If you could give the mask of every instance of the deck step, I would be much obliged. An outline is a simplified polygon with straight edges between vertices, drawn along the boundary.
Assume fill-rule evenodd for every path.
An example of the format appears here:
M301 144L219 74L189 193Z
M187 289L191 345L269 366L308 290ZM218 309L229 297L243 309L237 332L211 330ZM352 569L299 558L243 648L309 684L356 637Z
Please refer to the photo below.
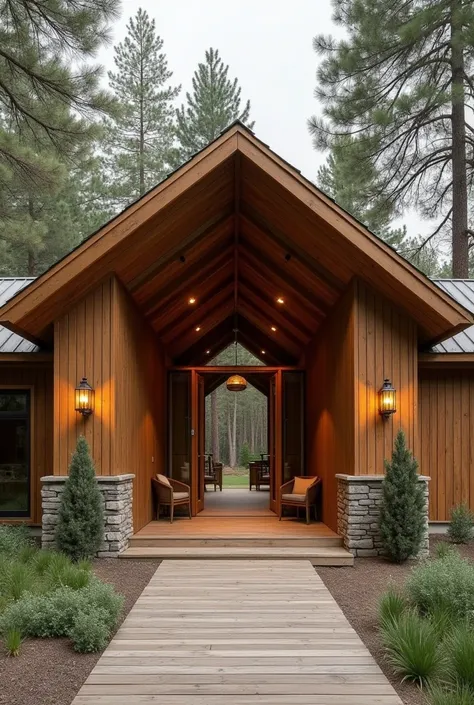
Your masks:
M288 548L296 547L309 548L342 547L342 538L336 535L332 536L310 536L294 537L288 536L256 537L234 535L217 537L204 535L192 536L160 537L156 535L150 535L142 534L134 536L130 539L130 547L168 548L235 547L245 548L254 547L265 547Z
M309 560L314 566L352 566L354 561L352 554L341 547L276 547L271 546L227 547L218 546L204 547L157 547L135 546L129 548L119 555L121 559L209 559L242 560L246 559L273 560L277 559L292 560Z

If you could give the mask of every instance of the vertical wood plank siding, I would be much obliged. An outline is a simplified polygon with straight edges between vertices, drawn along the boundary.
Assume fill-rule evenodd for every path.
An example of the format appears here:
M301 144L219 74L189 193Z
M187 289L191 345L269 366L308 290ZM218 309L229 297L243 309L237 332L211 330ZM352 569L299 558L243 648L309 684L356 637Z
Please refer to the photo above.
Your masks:
M418 454L418 430L417 413L418 381L417 328L414 321L379 294L360 281L355 282L355 405L356 413L355 474L379 474L384 472L384 460L391 457L395 435L400 428L405 432L408 445L414 453ZM397 391L397 412L385 421L378 412L378 392L385 378L389 378Z
M307 443L308 473L320 475L323 479L324 505L323 519L331 528L336 529L336 473L357 474L380 474L384 472L384 459L391 457L394 438L400 427L405 431L410 448L417 454L417 401L418 391L417 368L417 325L406 315L360 281L354 281L332 311L306 351L307 387ZM385 377L389 377L397 390L397 413L385 422L378 412L378 392Z
M117 280L112 277L102 283L55 323L54 378L54 474L67 474L70 459L79 435L84 434L90 445L97 473L101 475L135 473L134 494L134 529L138 530L151 519L150 476L164 468L165 435L163 423L165 374L163 357L152 331ZM84 418L74 410L74 388L84 375L95 389L95 407L92 416Z
M474 430L473 426L474 410L474 370L470 369L445 370L431 369L420 370L419 391L420 408L419 421L420 449L419 457L421 473L431 476L430 489L430 519L434 521L449 521L452 506L466 502L474 511Z
M115 294L113 352L115 363L115 380L116 414L114 475L131 472L135 474L134 489L134 531L138 530L148 523L152 518L151 479L157 472L163 473L165 469L166 432L165 423L165 379L164 358L154 333L125 290L116 280L114 285Z
M54 474L61 475L67 474L69 463L79 435L83 433L90 445L97 473L102 475L115 474L114 468L115 392L115 381L113 372L112 341L112 320L114 312L114 279L109 279L101 284L55 323L54 342ZM84 375L95 390L95 405L93 415L85 418L74 410L74 388Z
M16 365L7 365L0 362L0 387L31 387L31 504L31 515L29 519L21 519L21 523L41 524L41 495L40 478L45 475L52 474L53 464L53 368L52 363L33 364L23 363ZM2 523L9 522L7 518L1 518Z
M332 530L337 530L337 498L336 473L354 473L355 410L354 405L354 292L352 286L336 306L306 351L306 403L307 473L321 476L323 483L323 514L322 519Z

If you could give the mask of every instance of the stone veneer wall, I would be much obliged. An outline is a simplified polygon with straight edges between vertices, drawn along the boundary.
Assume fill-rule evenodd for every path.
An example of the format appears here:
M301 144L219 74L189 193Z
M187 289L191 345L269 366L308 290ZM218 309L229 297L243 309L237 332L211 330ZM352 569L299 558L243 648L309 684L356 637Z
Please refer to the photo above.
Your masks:
M116 557L128 547L128 542L133 533L132 498L134 474L129 474L113 476L96 476L101 491L104 499L104 540L97 554L98 557ZM46 476L41 478L42 486L41 494L42 498L42 548L53 548L55 544L55 535L61 496L67 476Z
M382 487L383 475L376 475L354 476L342 474L336 474L338 485L337 493L338 533L343 539L345 548L355 556L371 556L384 555L378 525L380 509L382 502ZM419 475L419 481L424 483L425 507L425 528L423 542L417 557L421 558L427 556L429 551L428 523L429 498L428 489L429 477Z

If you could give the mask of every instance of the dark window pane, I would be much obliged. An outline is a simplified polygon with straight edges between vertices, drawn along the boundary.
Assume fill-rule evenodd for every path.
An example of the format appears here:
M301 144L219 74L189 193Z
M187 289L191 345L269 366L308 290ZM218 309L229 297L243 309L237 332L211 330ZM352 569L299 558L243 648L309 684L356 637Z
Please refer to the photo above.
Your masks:
M10 412L27 411L27 404L28 394L19 392L11 393L2 391L4 392L0 392L0 414L3 412Z
M28 432L28 419L9 419L0 417L0 512L17 513L28 513L29 481Z

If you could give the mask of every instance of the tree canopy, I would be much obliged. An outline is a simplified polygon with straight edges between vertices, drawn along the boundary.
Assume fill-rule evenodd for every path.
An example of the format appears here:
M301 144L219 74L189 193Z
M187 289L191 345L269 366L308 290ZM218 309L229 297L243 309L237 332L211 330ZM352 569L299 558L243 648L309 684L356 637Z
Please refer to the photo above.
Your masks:
M312 117L308 123L317 149L327 149L347 135L356 137L360 147L359 153L367 163L375 165L381 178L377 192L400 210L415 205L423 216L436 217L439 222L431 237L450 228L453 259L453 276L468 277L469 241L472 231L468 224L468 194L472 188L474 175L474 130L466 118L466 111L473 108L474 5L463 0L372 0L333 0L335 21L344 28L346 37L339 40L324 36L314 37L314 48L323 57L318 72L318 83L315 94L324 107L323 117Z
M250 103L249 99L242 107L241 88L236 77L232 81L228 76L229 66L224 64L217 50L211 48L205 52L205 61L199 64L192 80L192 93L186 92L186 105L182 105L176 112L176 118L177 122L176 133L180 147L180 154L183 161L187 159L211 142L230 124L237 119L252 129L255 123L250 120Z

